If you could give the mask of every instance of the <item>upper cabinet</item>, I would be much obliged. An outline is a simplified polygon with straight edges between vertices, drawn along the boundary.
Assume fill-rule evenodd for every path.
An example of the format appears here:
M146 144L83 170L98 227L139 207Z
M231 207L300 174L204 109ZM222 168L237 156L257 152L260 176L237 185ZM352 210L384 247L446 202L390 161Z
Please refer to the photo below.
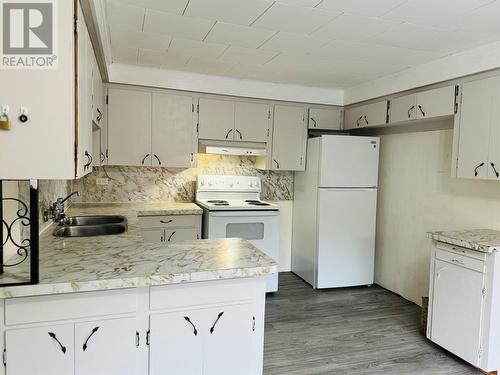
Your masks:
M301 171L305 170L305 161L307 138L307 129L306 120L307 110L305 107L286 105L274 105L274 119L272 139L271 169L277 170Z
M308 128L314 130L342 130L343 115L343 111L339 109L312 108L311 108L309 110Z
M384 125L388 123L388 100L363 105L358 107L350 108L345 111L345 119L344 128L345 130Z
M189 167L193 164L196 141L196 122L194 116L194 102L191 96L165 94L144 90L133 90L125 88L109 88L108 93L108 129L107 162L110 165L143 166Z
M34 69L25 67L16 69L0 69L0 81L3 89L0 101L0 106L6 109L11 129L0 130L0 179L72 179L83 176L91 171L92 161L92 76L93 51L79 2L67 1L57 1L53 3L57 17L54 43L57 43L57 68ZM27 119L20 118L24 108L27 112Z
M454 156L456 160L456 176L465 178L500 180L500 124L499 120L500 116L500 77L491 78L468 82L463 84L459 118L455 123L455 133Z
M263 143L267 142L268 134L270 123L270 106L267 104L200 98L199 103L199 139L245 142L256 142Z
M452 116L456 113L457 105L458 86L448 86L447 87L439 88L402 96L392 100L390 106L390 124L401 122L405 122L414 120L431 119L448 116Z

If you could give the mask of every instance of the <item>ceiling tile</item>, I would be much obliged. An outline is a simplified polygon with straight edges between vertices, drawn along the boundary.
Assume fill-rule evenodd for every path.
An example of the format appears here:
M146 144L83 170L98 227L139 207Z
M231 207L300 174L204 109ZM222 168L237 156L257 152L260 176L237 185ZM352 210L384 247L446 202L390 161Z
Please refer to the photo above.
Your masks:
M460 26L462 30L472 33L482 33L485 39L497 38L500 37L500 1L497 1L477 9L470 13Z
M353 15L343 14L311 34L314 37L322 37L334 39L353 41L362 41L379 34L395 28L398 24L397 22L367 17Z
M309 34L318 28L324 25L341 14L337 12L333 12L311 8L283 5L285 4L275 3L272 7L267 10L252 26L275 30L278 30L302 34Z
M277 56L265 64L266 67L278 69L306 70L313 71L332 71L332 66L331 59L323 57L301 54L286 53L282 53Z
M267 62L279 53L275 52L260 50L244 48L235 46L231 46L220 56L220 60L228 62L251 65L259 65L263 64Z
M261 45L275 33L274 31L239 25L217 22L216 24L209 33L205 40L208 42L219 43L229 45L233 45L250 48L256 48Z
M376 17L380 16L408 0L335 0L323 0L318 6L317 8L346 13L365 16Z
M215 59L221 55L227 47L226 45L212 43L202 42L186 39L178 38L174 38L171 43L168 52L173 54L185 56L193 56L203 58L211 58Z
M148 50L165 51L167 50L171 41L172 37L157 34L153 34L130 30L116 29L112 29L110 32L111 45L121 47L139 48Z
M112 59L113 63L129 64L136 65L138 62L138 49L132 48L128 48L112 47Z
M201 41L208 33L215 22L203 19L186 17L164 12L156 11L147 9L144 24L144 32L159 34L192 39L199 40Z
M260 47L260 49L267 50L291 53L310 53L319 50L324 45L328 43L331 39L321 38L314 38L306 35L290 33L281 31L275 35Z
M113 1L108 0L106 3L106 15L107 19L110 29L116 28L127 29L131 30L142 31L143 22L144 20L145 8L134 6L129 5Z
M138 60L139 65L150 66L160 68L178 70L184 69L186 65L190 58L186 56L175 55L170 53L156 51L152 50L139 49Z
M211 59L207 59L192 57L187 64L186 68L199 73L213 75L225 75L233 69L236 64L227 62L222 62L218 60Z
M316 7L323 0L277 0L278 3L288 5L294 6L311 7Z
M212 20L243 25L248 26L270 6L274 2L266 0L190 0L190 1L185 13L186 16L203 18Z
M115 0L115 1L126 4L133 5L145 8L167 12L173 13L181 15L188 4L188 0L127 0Z

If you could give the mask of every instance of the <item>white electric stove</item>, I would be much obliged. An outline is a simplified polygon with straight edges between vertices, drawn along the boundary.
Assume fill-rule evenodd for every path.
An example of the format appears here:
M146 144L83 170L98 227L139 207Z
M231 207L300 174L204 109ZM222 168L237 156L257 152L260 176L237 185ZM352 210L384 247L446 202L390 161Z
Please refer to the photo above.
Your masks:
M278 261L279 251L279 207L274 204L260 200L261 188L261 182L259 177L251 176L240 176L200 175L197 180L196 203L204 209L203 222L203 238L209 239L218 238L244 238L276 261ZM267 292L274 292L278 290L278 274L268 276L267 287Z

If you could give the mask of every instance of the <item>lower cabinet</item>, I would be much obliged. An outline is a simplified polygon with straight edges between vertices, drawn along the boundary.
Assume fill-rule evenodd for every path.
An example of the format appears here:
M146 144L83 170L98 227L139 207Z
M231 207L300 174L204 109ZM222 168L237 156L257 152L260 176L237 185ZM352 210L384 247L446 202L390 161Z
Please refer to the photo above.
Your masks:
M139 217L140 224L144 241L158 243L165 243L189 240L201 239L201 215L169 215L167 216L143 216Z
M32 374L43 375L69 375L74 374L74 324L63 324L61 325L52 325L41 327L6 330L5 337L7 349L5 353L6 369L6 375L28 375Z

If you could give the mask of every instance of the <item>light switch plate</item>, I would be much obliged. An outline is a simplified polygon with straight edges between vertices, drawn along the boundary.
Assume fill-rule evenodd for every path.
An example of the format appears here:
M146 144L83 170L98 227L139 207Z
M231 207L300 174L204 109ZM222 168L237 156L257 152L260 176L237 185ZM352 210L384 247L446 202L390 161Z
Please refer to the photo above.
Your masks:
M96 185L101 186L105 186L109 184L109 178L97 178L96 181Z

